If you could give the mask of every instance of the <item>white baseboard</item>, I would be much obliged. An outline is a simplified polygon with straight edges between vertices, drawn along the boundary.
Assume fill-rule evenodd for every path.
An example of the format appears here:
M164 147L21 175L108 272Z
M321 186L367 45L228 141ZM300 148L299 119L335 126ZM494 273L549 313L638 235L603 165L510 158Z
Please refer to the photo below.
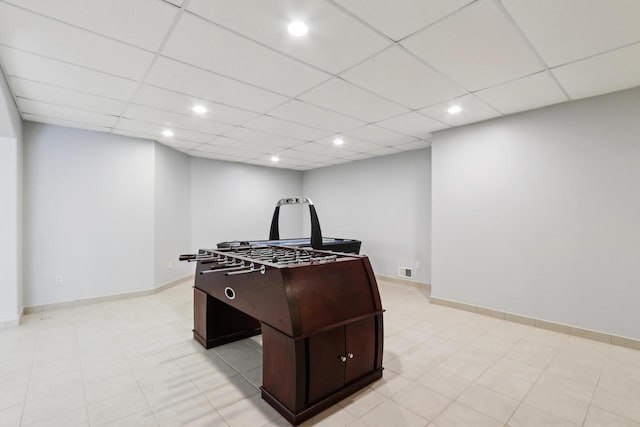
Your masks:
M640 350L640 340L606 333L545 320L535 318L511 313L446 299L437 297L430 296L431 303L471 312L513 322L574 336L633 349Z
M184 282L188 280L193 280L195 276L194 274L191 274L165 283L157 286L154 289L155 293L168 289L176 285Z
M181 278L171 281L150 289L129 292L96 297L74 300L33 306L23 307L24 314L34 313L58 309L97 303L146 296L155 294L187 281L193 280L194 276L195 275L191 274Z
M417 281L398 277L382 275L376 275L377 280L389 282L406 285L410 286L415 287L429 291L431 290L431 284L424 282Z
M24 310L23 306L18 314L18 317L14 319L8 319L0 320L0 330L5 329L9 329L17 327L20 325Z

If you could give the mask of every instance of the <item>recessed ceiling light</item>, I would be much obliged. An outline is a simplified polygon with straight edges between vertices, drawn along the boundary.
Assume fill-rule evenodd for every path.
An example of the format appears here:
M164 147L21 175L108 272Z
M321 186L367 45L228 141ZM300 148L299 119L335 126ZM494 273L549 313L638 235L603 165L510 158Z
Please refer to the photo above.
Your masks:
M308 32L308 27L304 22L300 21L294 21L289 24L287 28L288 32L292 35L298 37L305 36Z
M336 137L333 141L334 145L338 146L342 146L344 144L344 140L340 137Z
M279 158L277 156L273 156L270 158L271 162L274 162L275 163L279 161Z
M174 136L174 132L168 129L166 129L162 131L162 135L165 137L169 138Z
M207 108L205 106L198 104L193 106L192 111L197 114L203 114L207 112Z
M461 112L462 110L462 108L461 107L457 105L452 105L454 106L449 107L447 111L448 111L449 114L457 114Z

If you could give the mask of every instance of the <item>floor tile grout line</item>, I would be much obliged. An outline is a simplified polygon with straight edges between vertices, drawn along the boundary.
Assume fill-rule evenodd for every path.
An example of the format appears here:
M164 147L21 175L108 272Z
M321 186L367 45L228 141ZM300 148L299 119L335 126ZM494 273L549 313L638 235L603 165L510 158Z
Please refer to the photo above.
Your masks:
M539 382L548 367L551 363L551 360L555 359L555 354L553 359L551 359L541 371L536 380L529 388L525 395L521 399L519 404L514 411L511 416L507 421L506 424L508 424L522 404L527 404L524 402L534 388ZM540 408L532 406L537 410L544 412L560 419L565 420L565 419ZM517 362L520 363L522 362Z
M30 365L28 378L27 387L23 400L21 414L20 419L20 423L21 427L23 425L24 415L24 411L27 404L27 400L30 388L31 388L31 381L33 370L33 356L32 354L32 359ZM34 343L34 347L32 351L33 354L35 354L35 349L37 344Z
M82 370L83 366L82 365L82 360L79 343L78 336L77 322L75 322L76 318L75 311L72 306L71 308L73 316L73 328L75 336L76 350L78 354L78 363L80 367L80 373L82 381L81 380L83 394L84 404L84 410L87 418L87 424L90 424L90 420L89 416L87 396L85 380Z
M502 421L497 420L490 415L476 409L470 407L462 402L459 401L459 399L472 385L476 385L480 387L484 386L477 384L477 380L490 370L498 361L503 359L504 355L487 368L472 381L469 381L469 383L461 393L451 402L449 406L454 402L456 402L466 407L483 414L497 421L502 422ZM485 387L483 387L501 395L503 394ZM438 416L445 411L443 410ZM472 342L476 342L479 337L477 339ZM511 417L506 420L508 421Z
M123 351L127 365L132 376L135 381L139 391L142 395L147 403L147 407L151 413L158 427L160 424L155 413L152 408L146 395L143 390L143 388L140 383L138 378L135 374L130 361L130 357ZM119 334L115 333L116 338L120 346L120 347L124 347L121 340ZM135 411L131 413L112 421L120 420L139 411Z
M596 393L598 390L598 388L602 374L603 371L606 364L606 358L605 360L602 364L599 371L598 378L592 392L587 406L587 410L585 412L582 423L579 425L584 426L587 420L589 413L591 407Z

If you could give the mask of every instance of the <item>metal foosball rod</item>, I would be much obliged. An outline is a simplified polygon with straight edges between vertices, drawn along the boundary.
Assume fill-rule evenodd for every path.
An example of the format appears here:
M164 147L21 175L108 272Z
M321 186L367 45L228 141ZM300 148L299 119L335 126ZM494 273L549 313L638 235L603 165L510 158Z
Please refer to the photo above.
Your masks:
M221 268L217 269L207 270L201 271L200 274L201 275L212 273L226 272L231 271L239 270L245 268L247 266L238 264L237 266Z
M253 262L248 270L242 270L230 272L225 273L226 276L230 276L244 274L252 273L256 272L260 272L261 274L265 274L267 268L263 265L260 266L260 268L255 268Z

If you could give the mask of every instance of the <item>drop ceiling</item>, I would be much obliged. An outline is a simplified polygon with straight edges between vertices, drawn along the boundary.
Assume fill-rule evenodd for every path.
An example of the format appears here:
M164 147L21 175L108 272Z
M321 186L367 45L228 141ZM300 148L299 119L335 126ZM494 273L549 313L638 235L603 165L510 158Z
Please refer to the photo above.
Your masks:
M156 140L192 156L303 170L427 147L433 131L640 85L640 1L634 0L215 0L0 0L0 63L22 116L26 120ZM303 20L309 27L308 35L296 38L286 32L289 22ZM199 115L192 112L194 105L203 105L208 111ZM446 112L453 105L463 108L457 115ZM337 148L332 141L339 135L345 143ZM171 138L161 135L167 129L174 133Z

